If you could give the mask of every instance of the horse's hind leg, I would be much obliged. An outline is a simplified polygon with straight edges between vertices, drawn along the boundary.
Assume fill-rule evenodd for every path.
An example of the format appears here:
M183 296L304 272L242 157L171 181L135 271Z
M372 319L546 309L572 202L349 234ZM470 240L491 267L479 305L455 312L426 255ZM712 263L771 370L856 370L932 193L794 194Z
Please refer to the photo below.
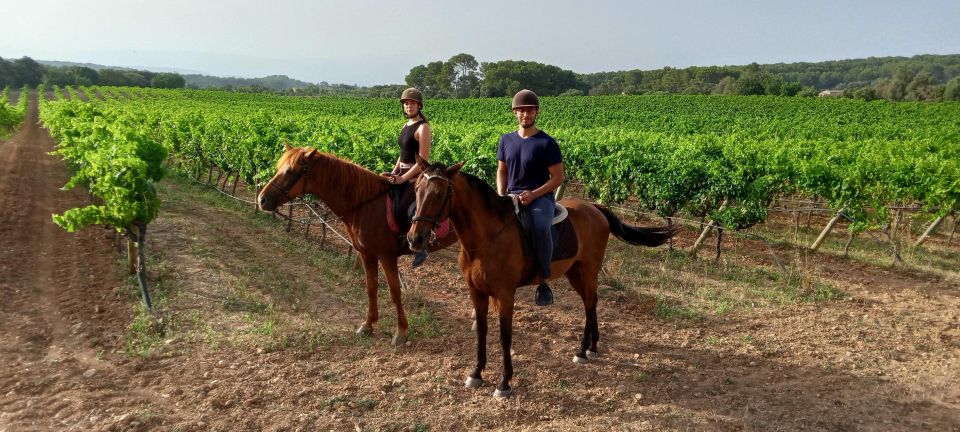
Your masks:
M378 284L378 262L377 258L366 255L360 255L364 265L365 282L368 299L368 311L366 320L360 326L356 332L357 336L368 336L372 334L373 326L378 320L378 308L377 304Z
M597 347L600 338L598 324L597 306L599 301L598 290L598 280L599 268L595 271L584 273L584 287L585 295L584 303L586 315L586 322L590 335L590 344L586 352L587 358L595 358L599 355Z
M395 305L397 313L397 326L393 341L394 348L398 348L404 344L407 340L408 334L408 324L402 304L402 299L396 258L393 260L385 259L381 262L390 292L392 300Z
M587 321L590 328L591 335L590 340L590 346L588 347L586 352L587 358L596 358L599 354L597 348L598 342L600 337L599 334L597 312L597 307L598 297L594 289L593 299L592 303L587 311Z
M599 334L597 322L597 282L596 275L587 274L581 264L577 262L566 274L572 286L580 296L584 304L585 318L584 328L578 351L575 355L573 361L581 364L587 362L588 358L593 358L597 356L597 343L599 339Z

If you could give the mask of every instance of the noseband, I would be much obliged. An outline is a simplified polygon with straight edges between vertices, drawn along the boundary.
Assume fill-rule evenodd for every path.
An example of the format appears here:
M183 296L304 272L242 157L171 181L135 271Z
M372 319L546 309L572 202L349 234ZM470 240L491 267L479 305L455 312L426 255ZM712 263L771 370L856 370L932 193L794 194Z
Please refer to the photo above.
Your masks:
M447 184L447 189L444 200L435 216L431 217L432 216L415 215L412 219L413 222L423 221L431 223L431 231L436 228L441 220L441 216L446 208L448 217L452 203L452 183L449 179L439 174L430 174L424 173L423 176L427 181L438 179L445 181ZM418 207L418 214L420 209Z

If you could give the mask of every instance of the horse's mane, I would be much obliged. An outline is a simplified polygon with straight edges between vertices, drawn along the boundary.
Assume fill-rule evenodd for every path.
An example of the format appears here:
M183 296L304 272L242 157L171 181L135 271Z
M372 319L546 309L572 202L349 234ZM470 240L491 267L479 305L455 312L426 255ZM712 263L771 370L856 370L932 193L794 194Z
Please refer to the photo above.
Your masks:
M352 195L359 200L384 191L388 182L375 173L353 162L325 152L316 151L313 156L314 160L313 169L322 171L329 182L325 187ZM277 171L286 168L294 169L302 160L312 153L313 149L305 148L294 148L284 153L277 162Z
M469 188L478 195L486 206L494 215L503 217L512 215L514 212L514 206L511 198L500 196L487 182L472 174L460 170L458 174L464 178Z
M304 156L306 148L292 148L284 152L278 160L275 167L278 172L282 169L287 168L293 169L296 165Z

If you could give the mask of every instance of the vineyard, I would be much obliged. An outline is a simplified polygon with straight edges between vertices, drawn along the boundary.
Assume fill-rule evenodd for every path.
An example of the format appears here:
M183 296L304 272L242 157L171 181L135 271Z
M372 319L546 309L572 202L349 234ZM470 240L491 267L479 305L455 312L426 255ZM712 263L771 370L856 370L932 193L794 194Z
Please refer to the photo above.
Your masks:
M918 209L930 222L959 210L960 201L960 103L898 103L764 97L646 96L636 97L545 98L540 124L562 144L567 172L591 197L608 204L631 200L640 209L664 217L687 215L726 229L741 230L766 221L771 204L780 198L813 199L848 219L854 232L890 225L895 208ZM112 89L87 89L107 96L86 102L74 98L44 103L41 116L60 145L60 154L73 163L95 150L101 154L83 164L76 184L96 183L108 170L124 172L94 194L114 202L99 210L71 213L58 219L71 230L87 223L111 222L123 228L135 220L147 222L155 216L158 203L148 184L159 179L160 166L168 154L198 177L212 166L255 187L269 178L285 142L327 151L376 171L388 171L398 154L394 139L401 122L395 101L339 98L312 99L202 91L127 88L118 98ZM439 161L468 161L467 169L491 182L496 165L495 150L498 135L513 129L512 117L503 99L429 101L426 110L435 128L433 158ZM138 167L123 165L134 160L111 156L117 151L138 157Z
M960 105L764 97L634 96L544 98L540 125L560 142L570 180L565 193L607 203L634 224L684 223L674 248L636 249L611 241L599 287L600 356L581 366L570 361L583 327L581 301L565 282L558 282L554 307L536 307L529 287L517 291L515 395L507 401L493 400L491 387L463 388L475 354L468 297L455 258L459 245L436 253L415 271L401 261L411 340L397 350L390 345L395 319L385 286L380 289L381 320L369 337L354 337L367 306L363 280L345 243L319 224L332 218L312 198L272 214L255 211L249 200L272 174L285 142L326 150L375 171L386 171L397 158L396 136L404 120L396 100L285 97L205 91L102 87L52 88L6 92L4 109L25 119L9 139L0 139L5 162L0 172L0 232L8 241L1 250L0 362L8 366L0 378L0 430L193 431L276 430L425 431L432 430L954 430L960 425L960 338L956 238ZM491 182L498 135L516 129L507 99L426 100L434 135L433 159L442 162L468 161L465 169ZM862 237L851 257L844 256L844 237L833 234L817 252L809 247L827 221ZM705 236L709 226L728 238L723 258L707 259L687 248ZM114 232L128 236L136 281L117 266ZM499 348L491 341L489 377L499 376ZM150 282L154 312L142 303Z

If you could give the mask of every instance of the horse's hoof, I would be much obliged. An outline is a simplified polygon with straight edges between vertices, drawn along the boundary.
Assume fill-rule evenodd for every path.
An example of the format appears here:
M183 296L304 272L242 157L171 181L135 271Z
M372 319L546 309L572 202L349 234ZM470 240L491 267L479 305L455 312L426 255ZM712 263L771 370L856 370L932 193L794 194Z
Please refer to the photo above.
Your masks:
M394 348L399 348L404 345L407 341L407 336L395 335L392 342Z
M468 377L465 381L465 386L469 388L475 389L481 387L482 383L483 385L483 379L479 378Z
M588 359L594 359L598 357L599 355L599 353L595 351L587 350L586 353L586 355Z
M477 322L475 319L472 323L471 330L472 332L476 332L477 330Z
M494 392L493 396L497 398L506 399L510 397L512 393L513 392L509 389L503 390L498 389Z
M368 324L364 323L357 329L356 334L357 336L366 337L370 336L372 333L372 328L373 327Z
M588 362L588 359L583 357L578 356L580 355L575 355L573 359L573 362L577 364L584 364Z

